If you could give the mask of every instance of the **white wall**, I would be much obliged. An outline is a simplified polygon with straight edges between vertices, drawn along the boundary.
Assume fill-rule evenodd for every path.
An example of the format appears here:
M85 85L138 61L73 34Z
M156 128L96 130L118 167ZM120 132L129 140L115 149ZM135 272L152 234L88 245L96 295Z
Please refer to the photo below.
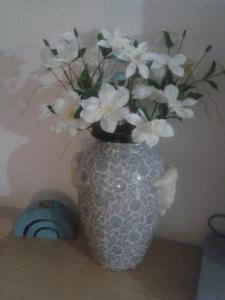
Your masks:
M37 125L37 113L39 104L55 97L57 91L49 89L46 94L39 89L32 99L32 104L21 119L18 114L24 106L24 102L38 84L28 74L40 67L39 52L42 46L42 37L53 39L56 33L68 30L75 26L83 33L87 33L96 29L105 27L112 28L120 26L124 33L141 35L150 41L159 30L166 29L177 31L187 28L189 39L185 44L185 54L189 53L197 57L200 55L200 47L204 47L209 43L215 45L213 52L214 57L220 61L225 60L225 22L225 1L207 0L110 0L63 0L47 0L43 1L25 0L1 0L0 5L0 188L0 236L6 235L19 210L27 205L32 194L40 189L52 187L58 188L75 198L75 192L70 182L70 161L73 155L80 147L81 138L76 139L67 151L63 159L59 159L67 140L64 136L54 135L50 129L50 123ZM164 238L192 243L201 243L207 231L206 221L210 214L218 212L225 212L225 124L224 79L219 81L222 88L221 94L211 93L212 100L204 99L213 118L212 121L206 113L204 105L200 104L197 109L195 119L176 125L176 136L169 140L162 141L160 148L162 155L179 170L178 190L175 204L165 217L161 218L157 235ZM217 116L214 100L217 104L222 116L222 120Z

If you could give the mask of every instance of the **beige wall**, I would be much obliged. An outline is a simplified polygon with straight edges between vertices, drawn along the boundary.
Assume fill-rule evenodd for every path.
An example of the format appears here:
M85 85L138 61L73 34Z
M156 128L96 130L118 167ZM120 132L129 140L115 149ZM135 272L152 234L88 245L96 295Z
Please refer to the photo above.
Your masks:
M75 192L70 182L70 161L72 156L80 147L81 138L76 139L61 160L59 158L67 141L64 136L53 135L50 129L50 123L37 125L38 105L55 96L56 91L49 90L46 94L40 89L32 99L32 105L21 119L18 114L24 106L24 102L38 84L29 74L40 66L39 54L43 37L53 38L56 33L68 30L75 25L83 34L95 29L104 27L111 28L118 26L127 34L141 34L151 42L157 31L165 28L175 31L187 29L189 34L189 39L185 45L185 53L198 57L200 53L200 47L205 47L209 42L215 45L213 55L219 60L225 62L225 1L205 0L105 0L47 0L43 1L25 0L0 0L0 7L0 237L7 233L19 209L27 205L32 194L43 188L53 187L58 188L75 198ZM201 243L207 231L206 221L210 214L218 212L225 212L225 103L223 86L225 81L221 80L221 93L211 93L212 100L203 99L208 102L208 109L214 120L207 116L204 105L200 104L197 109L195 120L176 125L176 136L170 140L162 141L160 148L162 155L179 170L178 190L175 204L165 217L161 218L157 235L169 239L193 243ZM219 119L213 100L218 104L223 120Z

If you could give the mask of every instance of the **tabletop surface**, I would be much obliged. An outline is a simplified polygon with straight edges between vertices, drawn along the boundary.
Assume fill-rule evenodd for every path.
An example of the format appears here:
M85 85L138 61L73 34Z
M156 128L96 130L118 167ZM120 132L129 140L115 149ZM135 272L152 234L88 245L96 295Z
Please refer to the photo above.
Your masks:
M28 240L10 237L8 237L0 241L0 300L7 300L124 300L194 300L197 291L197 287L200 268L202 249L198 247L160 240L154 240L151 245L143 263L134 270L124 272L115 272L101 268L93 262L90 255L84 239L81 235L74 241L34 239Z

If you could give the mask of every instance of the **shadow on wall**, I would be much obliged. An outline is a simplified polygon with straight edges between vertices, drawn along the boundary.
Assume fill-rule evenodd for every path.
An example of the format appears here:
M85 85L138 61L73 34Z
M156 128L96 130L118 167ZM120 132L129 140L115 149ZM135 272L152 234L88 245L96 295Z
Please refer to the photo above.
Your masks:
M50 128L54 121L50 119L43 123L38 123L38 115L40 108L40 104L48 102L57 96L58 90L54 87L50 86L39 88L40 82L30 77L26 80L22 86L18 88L18 82L20 75L20 69L26 62L21 60L14 55L9 55L5 52L0 52L0 95L1 99L0 122L0 229L0 237L5 235L11 228L22 208L27 206L33 194L41 190L51 188L56 188L68 194L74 199L74 190L70 182L70 161L75 152L79 148L80 138L76 138L76 148L73 144L66 151L62 159L60 158L68 141L68 137L61 135L56 135Z

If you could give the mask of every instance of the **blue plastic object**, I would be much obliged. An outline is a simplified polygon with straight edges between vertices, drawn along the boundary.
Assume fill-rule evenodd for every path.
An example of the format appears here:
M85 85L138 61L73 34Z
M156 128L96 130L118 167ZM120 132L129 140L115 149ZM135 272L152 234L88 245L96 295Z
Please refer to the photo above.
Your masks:
M31 200L32 204L21 214L17 221L15 225L13 234L18 237L31 238L35 237L51 239L56 239L60 238L67 239L74 239L77 233L80 220L79 216L77 211L73 210L63 203L55 199L58 194L54 194L54 197L44 193L39 194L34 196L33 200ZM59 194L58 197L59 199L61 194Z

